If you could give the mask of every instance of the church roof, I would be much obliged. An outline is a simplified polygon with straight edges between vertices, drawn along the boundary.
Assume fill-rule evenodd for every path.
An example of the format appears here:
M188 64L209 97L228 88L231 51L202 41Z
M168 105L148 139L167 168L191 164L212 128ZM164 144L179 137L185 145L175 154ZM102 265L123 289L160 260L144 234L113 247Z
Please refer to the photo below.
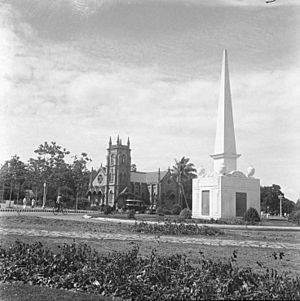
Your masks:
M154 172L139 172L135 171L137 172L131 172L130 175L130 181L132 182L147 183L145 184L157 183L159 178L159 173L158 171ZM164 176L169 172L167 171L161 171L160 174L160 180L162 180Z

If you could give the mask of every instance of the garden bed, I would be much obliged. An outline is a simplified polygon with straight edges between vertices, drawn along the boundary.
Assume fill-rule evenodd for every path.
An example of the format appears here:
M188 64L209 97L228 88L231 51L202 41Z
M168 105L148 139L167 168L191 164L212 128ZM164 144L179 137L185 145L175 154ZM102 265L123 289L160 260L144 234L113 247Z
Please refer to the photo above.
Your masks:
M34 244L26 244L18 241L8 248L0 247L0 280L6 282L21 281L28 284L86 292L103 296L112 296L138 300L158 300L225 299L239 300L244 299L298 300L300 296L300 278L281 275L275 270L264 267L264 263L259 263L263 269L261 273L254 272L251 268L242 269L235 266L237 255L235 251L226 263L207 259L200 253L197 265L191 264L185 255L176 254L170 255L160 255L154 249L149 256L139 256L139 247L135 246L126 252L115 252L105 255L101 255L86 244L63 244L57 252L44 247L39 241Z

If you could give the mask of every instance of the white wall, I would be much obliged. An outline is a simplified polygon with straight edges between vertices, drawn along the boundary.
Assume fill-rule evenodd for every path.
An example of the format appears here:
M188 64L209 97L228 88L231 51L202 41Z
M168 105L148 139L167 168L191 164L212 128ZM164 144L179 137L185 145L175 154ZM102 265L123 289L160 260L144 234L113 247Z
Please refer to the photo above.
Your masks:
M229 175L217 175L212 177L193 179L192 213L192 217L206 219L215 218L229 218L236 217L236 192L242 192L247 194L247 209L251 207L255 208L260 214L260 183L259 179L244 177L240 177ZM209 216L205 215L202 215L202 190L209 190L210 194L210 212Z

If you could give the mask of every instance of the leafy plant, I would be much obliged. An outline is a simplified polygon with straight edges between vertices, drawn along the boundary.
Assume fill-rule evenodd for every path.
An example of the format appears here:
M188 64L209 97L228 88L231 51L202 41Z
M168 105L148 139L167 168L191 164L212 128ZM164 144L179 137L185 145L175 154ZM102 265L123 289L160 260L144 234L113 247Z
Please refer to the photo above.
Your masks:
M5 282L21 281L29 284L63 289L84 291L89 293L131 300L240 300L299 300L300 292L300 277L293 278L278 274L276 270L264 268L261 273L256 273L250 268L242 268L234 267L237 255L236 250L227 262L214 261L201 256L198 265L191 264L185 255L177 254L166 256L159 255L154 249L151 254L145 257L139 256L139 248L135 245L131 250L124 252L114 252L107 255L101 255L86 244L63 244L56 253L46 248L39 242L32 244L28 244L18 241L7 248L0 247L0 281Z
M119 198L117 202L117 208L120 209L125 209L125 200L123 198Z
M189 224L179 223L167 221L163 224L157 224L159 223L151 224L145 222L135 223L132 227L131 225L131 230L134 232L146 233L164 235L201 235L212 236L216 235L225 234L221 229L204 226L200 227L196 224Z
M300 223L300 209L298 209L294 211L289 215L288 220L289 221L295 223L297 223L298 226Z
M260 217L256 209L251 207L245 212L244 217L244 219L245 221L253 223L258 222L260 221Z
M172 214L175 215L179 215L181 211L181 206L178 204L174 204L172 208Z
M130 219L135 219L135 213L136 213L134 209L132 209L128 211L127 214L127 218Z
M164 216L164 211L162 207L157 207L156 212L156 214L160 216Z
M179 216L180 218L185 220L186 219L191 219L192 215L191 209L190 211L188 208L186 208L181 211Z
M113 208L112 207L108 205L104 205L103 208L103 213L106 215L111 214L113 210Z

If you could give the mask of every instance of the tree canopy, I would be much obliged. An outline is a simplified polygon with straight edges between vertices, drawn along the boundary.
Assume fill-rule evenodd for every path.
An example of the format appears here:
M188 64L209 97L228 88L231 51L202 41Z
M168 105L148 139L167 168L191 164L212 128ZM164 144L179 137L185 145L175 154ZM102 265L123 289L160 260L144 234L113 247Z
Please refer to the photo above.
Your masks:
M27 163L22 162L16 154L9 160L5 161L0 170L0 180L2 184L2 199L18 199L25 196L27 190L32 190L36 198L41 200L43 195L44 183L46 183L46 187L47 199L55 199L58 193L62 193L65 197L66 201L70 203L74 203L75 198L81 197L85 197L88 188L89 180L89 172L87 165L91 160L84 151L80 156L76 155L72 156L68 150L59 145L54 142L44 142L44 144L40 144L34 152L37 156L29 159Z
M176 182L178 186L179 192L179 204L182 208L183 206L182 198L185 202L185 204L188 209L190 209L190 207L187 201L187 200L184 187L184 183L196 177L196 170L194 166L194 164L189 162L191 160L188 158L182 157L179 161L175 158L175 164L172 169L171 172L172 176Z

